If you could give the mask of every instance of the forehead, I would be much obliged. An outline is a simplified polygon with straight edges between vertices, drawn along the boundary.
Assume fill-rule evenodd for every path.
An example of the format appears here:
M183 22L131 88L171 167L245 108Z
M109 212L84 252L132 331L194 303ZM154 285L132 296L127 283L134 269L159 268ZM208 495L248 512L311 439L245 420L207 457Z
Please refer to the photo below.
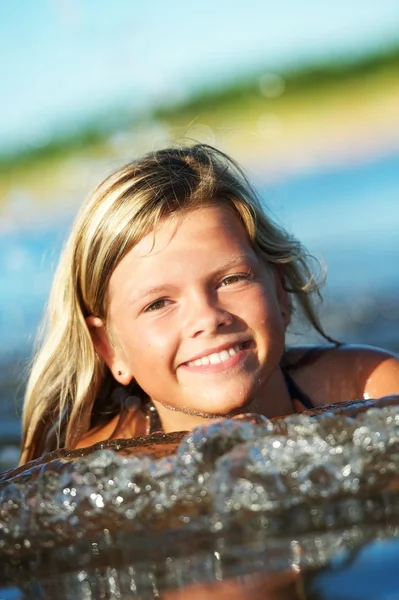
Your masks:
M131 251L131 255L139 258L154 257L163 253L193 249L197 247L207 247L215 249L220 246L250 245L248 235L244 226L237 214L232 208L220 206L207 206L207 207L195 209L183 214L176 214L162 221L156 229L143 237L134 247Z
M240 219L233 209L225 207L209 206L190 211L184 214L173 215L162 222L156 230L146 235L133 247L116 267L111 277L109 290L111 294L125 286L129 279L134 286L148 279L170 276L178 272L186 271L193 272L202 267L210 269L216 260L226 261L233 256L243 256L254 257L254 253L246 230Z

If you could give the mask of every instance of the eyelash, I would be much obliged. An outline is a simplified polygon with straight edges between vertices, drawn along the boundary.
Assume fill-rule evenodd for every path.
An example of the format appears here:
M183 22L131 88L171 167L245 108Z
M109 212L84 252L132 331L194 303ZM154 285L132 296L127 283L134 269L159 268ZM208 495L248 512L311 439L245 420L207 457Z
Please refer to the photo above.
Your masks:
M224 287L226 285L231 285L232 283L236 283L241 280L249 280L253 279L253 274L249 272L248 273L244 273L231 275L227 276L221 281L219 285ZM164 307L168 299L166 298L161 298L148 305L144 310L144 312L151 312L155 311L160 310ZM228 283L227 282L232 279L235 279L236 281ZM162 303L162 306L156 306Z
M156 305L160 303L164 303L168 300L165 298L161 298L148 305L144 310L144 312L150 312L154 311L159 310L162 308L164 308L164 304L160 307L156 307Z
M229 285L229 283L225 283L229 280L234 279L237 280L232 283L237 283L237 281L244 280L249 280L253 279L253 275L250 271L246 273L237 274L226 276L220 283L220 285Z

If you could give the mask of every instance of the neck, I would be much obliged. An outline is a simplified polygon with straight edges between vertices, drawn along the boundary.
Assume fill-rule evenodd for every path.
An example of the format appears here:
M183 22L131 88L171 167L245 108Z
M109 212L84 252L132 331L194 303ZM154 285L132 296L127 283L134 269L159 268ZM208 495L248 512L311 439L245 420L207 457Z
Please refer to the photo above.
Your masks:
M162 427L163 432L168 433L179 431L190 431L196 427L202 425L209 425L223 418L228 418L228 415L209 415L185 409L178 408L156 401L152 401L157 410Z
M152 401L156 408L162 425L162 430L166 433L170 433L176 431L190 431L194 428L201 425L208 425L219 420L231 417L237 414L251 413L257 413L269 418L288 415L294 413L292 402L288 392L284 377L279 367L272 375L268 381L256 395L255 399L250 403L234 414L216 415L205 414L187 409L178 408L158 401Z
M291 415L295 411L288 391L286 382L281 368L277 368L273 373L265 385L258 393L248 412L255 412L269 418Z

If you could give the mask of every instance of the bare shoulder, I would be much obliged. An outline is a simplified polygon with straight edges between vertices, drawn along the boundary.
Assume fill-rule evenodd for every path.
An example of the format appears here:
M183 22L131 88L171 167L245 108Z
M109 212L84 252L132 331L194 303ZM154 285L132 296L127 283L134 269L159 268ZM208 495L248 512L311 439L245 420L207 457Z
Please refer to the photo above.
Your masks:
M358 383L363 390L364 397L376 398L392 394L399 394L399 356L391 352L379 348L367 346L348 346L336 350L341 353L342 361L347 357L355 370Z
M94 428L85 434L76 445L76 449L84 448L89 447L99 442L111 439L117 425L118 416L113 418L110 422L103 426Z
M306 346L290 349L287 353L287 363L298 382L315 397L316 405L320 396L329 397L329 402L363 398L377 398L388 395L399 393L399 355L375 347L359 345L343 345L337 346L327 345L319 347Z
M120 419L120 415L117 415L106 424L93 428L82 437L75 448L85 448L93 445L99 442L115 439L128 439L134 437L145 436L147 423L145 417L141 411L131 410L125 419Z

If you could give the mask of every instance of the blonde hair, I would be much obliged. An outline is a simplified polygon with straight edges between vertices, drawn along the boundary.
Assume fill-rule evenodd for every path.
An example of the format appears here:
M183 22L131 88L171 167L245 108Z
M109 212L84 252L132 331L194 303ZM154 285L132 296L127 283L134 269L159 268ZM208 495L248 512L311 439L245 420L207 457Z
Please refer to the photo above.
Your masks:
M319 295L319 288L308 265L308 256L300 243L275 224L265 215L255 192L241 168L227 155L207 145L198 144L194 146L161 150L125 166L107 178L97 187L79 212L60 260L50 295L43 331L44 341L34 361L26 393L23 414L23 438L21 464L61 446L73 447L96 422L98 397L110 373L102 359L96 354L85 318L92 314L107 320L107 290L110 277L116 266L135 244L169 215L220 202L232 208L243 222L254 248L267 262L278 266L286 290L292 294L296 305L300 307L305 317L320 334L329 339L323 331L313 305L313 294Z

